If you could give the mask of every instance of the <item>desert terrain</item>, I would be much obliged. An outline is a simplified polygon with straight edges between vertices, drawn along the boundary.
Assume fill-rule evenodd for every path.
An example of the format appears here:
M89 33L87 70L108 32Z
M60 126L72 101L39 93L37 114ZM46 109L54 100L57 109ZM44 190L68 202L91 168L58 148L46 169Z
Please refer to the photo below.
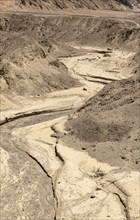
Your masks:
M140 166L139 150L140 94L139 62L140 56L140 32L139 1L72 1L68 0L62 1L24 0L26 1L1 1L0 6L0 95L0 129L1 139L0 143L1 155L1 174L0 178L1 188L0 216L2 220L104 220L140 220L140 190L139 186L140 180L139 170Z

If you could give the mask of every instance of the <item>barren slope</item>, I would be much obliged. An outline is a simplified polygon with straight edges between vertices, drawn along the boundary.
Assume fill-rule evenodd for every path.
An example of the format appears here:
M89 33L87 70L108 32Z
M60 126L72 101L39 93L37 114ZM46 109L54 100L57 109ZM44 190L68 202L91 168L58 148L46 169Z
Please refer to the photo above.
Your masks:
M139 122L140 118L139 111L140 106L139 105L139 76L137 75L129 79L118 82L114 82L108 85L100 92L94 97L89 100L85 105L74 117L74 119L69 120L67 124L68 136L63 138L67 140L72 144L70 145L82 150L87 150L90 155L98 160L102 162L108 162L112 165L126 167L130 169L139 169Z
M54 10L60 9L62 10L66 9L70 10L79 9L91 9L89 10L98 9L114 9L121 10L132 9L136 10L136 9L140 8L140 4L139 0L112 0L108 1L98 0L99 1L91 0L78 0L80 1L72 0L14 0L9 0L7 1L1 0L0 7L1 5L1 9L5 9L5 10L17 8L18 9L19 8L26 9L26 10L30 8L31 9L35 9Z

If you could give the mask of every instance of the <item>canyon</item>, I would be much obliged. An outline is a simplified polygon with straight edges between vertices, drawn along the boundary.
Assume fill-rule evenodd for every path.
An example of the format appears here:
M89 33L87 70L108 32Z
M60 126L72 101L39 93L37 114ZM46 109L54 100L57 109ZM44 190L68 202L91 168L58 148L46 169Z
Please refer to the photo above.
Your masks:
M140 57L139 46L140 33L139 14L133 11L129 5L118 6L118 1L111 1L109 8L126 7L129 11L121 11L104 10L103 1L99 1L93 6L94 1L81 1L76 4L77 1L53 1L48 5L49 9L43 8L39 9L38 4L45 4L45 1L34 1L32 11L24 11L25 7L32 7L31 1L20 1L23 5L21 9L17 10L18 5L12 6L17 11L12 11L7 2L3 7L6 11L0 12L0 73L1 105L0 111L1 155L1 219L58 220L122 220L136 220L140 219L139 182L139 123L140 119L139 110L139 61ZM77 7L88 7L83 11L78 11ZM54 6L58 8L62 7L61 11L54 10ZM133 1L134 5L138 7L138 1ZM92 10L100 7L101 10ZM49 13L50 8L54 11ZM65 8L71 9L66 12ZM37 13L34 8L38 9Z

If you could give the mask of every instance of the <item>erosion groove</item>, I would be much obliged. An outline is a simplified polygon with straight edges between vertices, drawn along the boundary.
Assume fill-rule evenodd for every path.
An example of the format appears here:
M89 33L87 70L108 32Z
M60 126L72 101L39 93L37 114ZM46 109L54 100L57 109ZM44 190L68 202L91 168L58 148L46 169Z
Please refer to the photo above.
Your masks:
M64 165L64 160L57 150L57 144L59 143L56 143L55 150L56 157L58 157L62 162Z
M138 15L135 11L140 7L137 1L113 1L109 3L101 1L60 1L48 1L42 0L32 1L19 1L21 9L14 13L8 12L0 13L0 63L1 117L0 121L1 137L1 168L2 198L1 202L2 210L2 219L23 219L32 220L36 219L59 220L88 220L99 219L110 220L121 219L125 220L139 219L139 151L139 138L138 134L139 128L139 58L140 54L137 48L139 43L140 27ZM117 9L129 9L129 11L91 11L98 8L103 9L103 7ZM35 10L30 14L23 10L31 8ZM10 6L7 1L4 5L5 9ZM13 5L13 9L18 9L19 5ZM46 13L45 10L53 10L50 12Z
M67 111L71 110L71 108L68 109L64 109L63 111L63 109L58 111L56 110L57 111L53 110L49 110L37 111L29 113L23 113L25 114L19 113L18 112L18 116L14 116L10 118L5 117L7 118L5 120L0 122L0 126L2 126L3 125L19 119L31 117L30 116L40 115L48 113L48 114L53 112L54 113L64 112Z
M89 74L89 77L97 79L106 80L112 81L116 81L116 80L112 78L108 78L99 76L90 76Z
M34 157L27 152L26 152L29 157L31 157L31 159L35 160L35 161L41 168L46 174L49 178L51 178L47 172L39 161ZM54 190L53 189L53 191L54 191Z
M129 220L131 219L129 214L128 207L124 202L120 195L116 193L113 193L119 198L120 202L124 208L125 216L126 214L126 219Z

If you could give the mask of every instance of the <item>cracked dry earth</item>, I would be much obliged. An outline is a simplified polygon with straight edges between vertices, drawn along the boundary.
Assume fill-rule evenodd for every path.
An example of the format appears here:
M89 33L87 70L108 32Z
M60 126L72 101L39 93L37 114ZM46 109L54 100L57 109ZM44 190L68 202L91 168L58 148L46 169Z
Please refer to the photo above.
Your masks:
M118 166L112 166L108 163L99 162L87 153L70 147L61 137L67 135L67 131L65 125L70 117L76 117L72 114L85 104L87 100L97 94L106 84L127 78L132 75L132 70L128 64L135 54L134 51L129 51L117 49L104 48L92 46L76 46L71 43L71 47L76 48L82 54L69 57L60 57L59 59L68 69L70 75L81 83L79 87L53 92L42 98L27 98L18 96L9 100L4 98L5 105L1 113L1 220L23 219L30 220L105 220L139 220L139 193L139 172L134 170L128 170Z

